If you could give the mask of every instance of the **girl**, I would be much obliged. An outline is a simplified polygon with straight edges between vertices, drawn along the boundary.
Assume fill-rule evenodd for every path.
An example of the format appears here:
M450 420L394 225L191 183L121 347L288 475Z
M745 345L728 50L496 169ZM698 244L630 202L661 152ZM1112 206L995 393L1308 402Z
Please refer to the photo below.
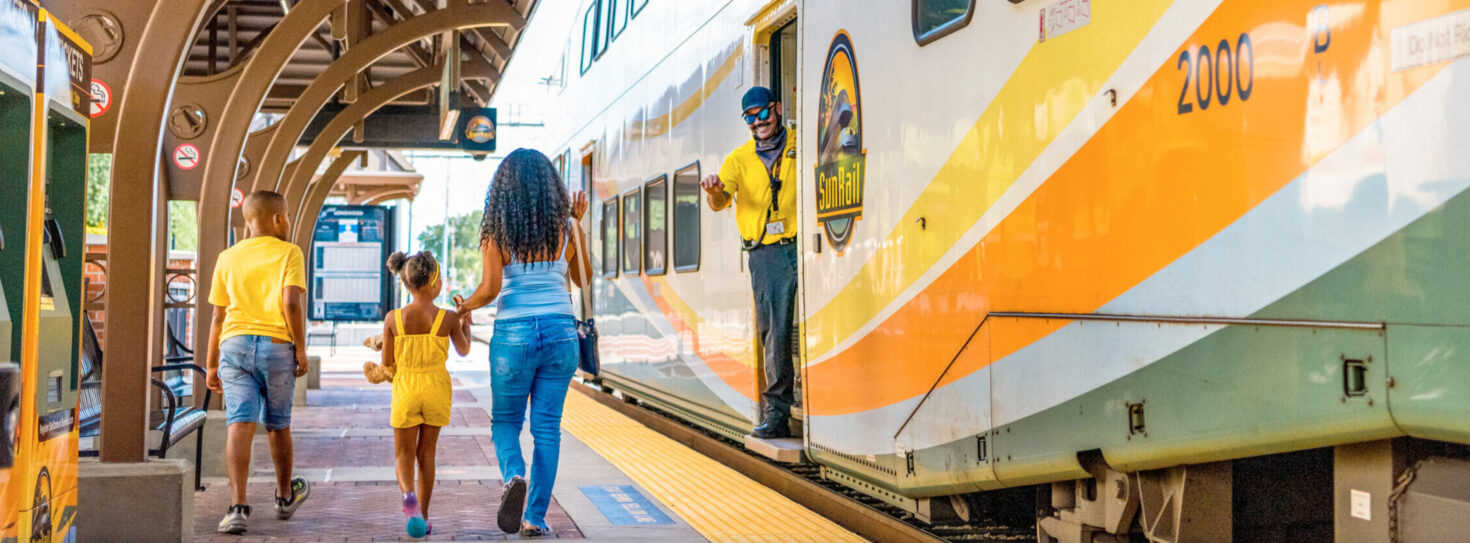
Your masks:
M490 357L493 396L492 413L492 436L502 476L508 480L496 519L501 531L529 536L551 535L544 518L552 495L559 454L561 417L568 384L579 362L578 339L567 280L569 269L574 280L580 281L580 270L591 269L577 224L589 205L584 193L569 194L548 159L536 150L518 149L507 156L499 167L487 195L481 231L482 281L469 299L456 298L457 309L462 313L484 306L499 297ZM528 485L519 438L529 401L534 452Z
M412 297L410 304L389 314L385 319L383 335L382 366L392 372L392 402L390 423L394 429L396 475L403 497L402 504L408 535L419 538L432 532L427 520L434 479L436 442L441 428L450 422L452 388L445 364L448 357L448 345L451 339L459 356L466 356L470 350L470 314L438 309L433 302L442 290L438 264L431 252L423 251L410 257L400 252L392 254L387 261L388 270L399 276ZM419 477L415 495L414 461L418 463Z

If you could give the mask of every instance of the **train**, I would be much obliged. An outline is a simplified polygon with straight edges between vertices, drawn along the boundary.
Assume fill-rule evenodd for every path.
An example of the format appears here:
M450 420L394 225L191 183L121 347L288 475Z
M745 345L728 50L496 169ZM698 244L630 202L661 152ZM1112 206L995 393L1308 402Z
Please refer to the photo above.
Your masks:
M90 94L91 46L44 8L25 0L0 1L0 418L5 438L0 441L0 541L61 542L76 541L78 446L79 353L84 312L83 249Z
M801 446L825 477L902 508L924 521L975 516L998 496L1023 502L1040 541L1383 541L1462 533L1467 503L1438 495L1432 485L1470 483L1470 359L1470 153L1470 1L1288 0L932 0L853 2L806 0L581 0L560 64L547 68L547 151L570 188L589 191L594 205L586 220L595 272L593 308L601 335L602 387L738 440L759 421L762 372L747 268L732 213L705 207L698 183L750 136L739 112L740 95L755 84L776 89L797 142L800 274L797 324Z

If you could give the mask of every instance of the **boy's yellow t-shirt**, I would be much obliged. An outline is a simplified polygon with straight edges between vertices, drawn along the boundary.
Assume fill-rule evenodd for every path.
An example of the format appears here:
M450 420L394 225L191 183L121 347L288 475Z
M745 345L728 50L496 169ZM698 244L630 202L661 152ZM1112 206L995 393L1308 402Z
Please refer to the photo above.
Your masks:
M296 245L271 236L257 236L240 242L220 253L211 282L209 303L226 309L220 340L243 335L267 336L287 341L293 340L282 309L282 290L288 286L306 287L303 254Z

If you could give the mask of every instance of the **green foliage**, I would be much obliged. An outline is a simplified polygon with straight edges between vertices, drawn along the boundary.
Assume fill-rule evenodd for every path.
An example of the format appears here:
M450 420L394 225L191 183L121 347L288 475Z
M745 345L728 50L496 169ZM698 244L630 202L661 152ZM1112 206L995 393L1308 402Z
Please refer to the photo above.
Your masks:
M443 266L448 265L449 276L446 294L468 294L478 285L481 269L481 259L479 249L479 234L482 212L475 212L449 218L451 250L450 258L446 258L444 254L443 224L428 225L418 236L419 248L431 251Z
M180 200L168 202L169 242L170 250L197 251L197 202Z
M85 220L86 232L94 234L105 234L107 230L107 220L109 211L110 179L112 160L112 154L94 153L88 156L87 177L86 213Z

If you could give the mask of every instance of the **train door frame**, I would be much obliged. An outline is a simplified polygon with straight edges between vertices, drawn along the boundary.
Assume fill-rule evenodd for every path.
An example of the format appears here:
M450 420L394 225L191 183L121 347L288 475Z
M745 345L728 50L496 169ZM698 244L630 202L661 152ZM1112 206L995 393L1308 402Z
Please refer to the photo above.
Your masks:
M585 250L589 251L588 262L591 262L591 255L592 225L597 224L592 213L593 207L599 207L602 198L593 192L593 175L595 168L594 162L596 150L596 140L591 140L576 152L580 156L578 167L580 182L580 188L587 196L589 203L588 211L578 225L582 232L582 238L586 244ZM582 296L575 296L574 303L580 308L579 315L582 320L595 315L595 296L592 297L594 308L586 308ZM602 275L589 269L587 275L589 281L594 281ZM573 152L569 149L565 154L569 162ZM584 288L592 288L592 285L584 285Z
M786 128L797 129L798 105L802 83L801 76L802 19L798 2L778 1L769 5L746 24L751 25L755 64L752 80L755 85L765 86L778 93ZM797 433L805 440L804 418L806 369L802 324L805 268L798 257L796 301L793 308L792 359L795 371L794 391L796 402L791 411L792 419L797 422ZM766 388L764 351L761 339L757 333L753 340L758 406L757 419L766 407L762 393ZM802 255L805 246L799 234L795 239L798 255ZM806 184L800 181L801 168L798 168L797 191L802 192ZM797 164L803 164L801 145L797 145ZM757 330L756 315L752 310L752 330ZM798 209L798 224L804 224ZM793 130L792 136L799 136L799 131ZM743 254L739 261L744 266Z

